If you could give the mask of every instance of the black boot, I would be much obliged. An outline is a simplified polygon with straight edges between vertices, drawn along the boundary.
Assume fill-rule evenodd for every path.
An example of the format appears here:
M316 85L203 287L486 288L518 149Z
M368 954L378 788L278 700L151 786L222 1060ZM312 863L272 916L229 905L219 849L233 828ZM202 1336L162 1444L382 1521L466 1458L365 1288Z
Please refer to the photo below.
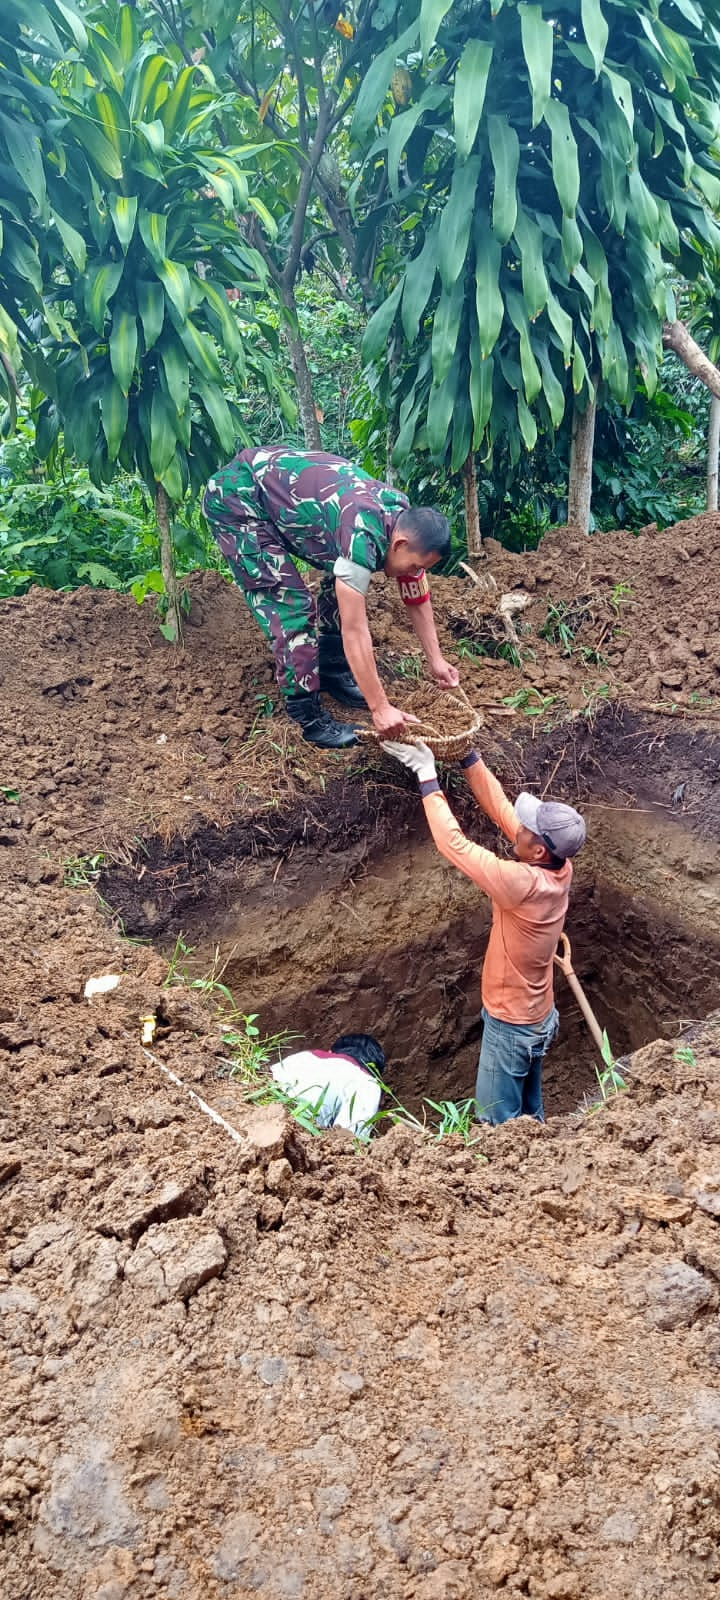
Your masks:
M352 746L358 742L352 727L340 723L334 719L321 703L319 692L304 692L296 695L286 697L285 704L288 715L300 725L304 739L323 749L340 749Z
M341 704L354 709L367 709L367 703L347 663L341 637L336 635L321 636L318 641L319 655L320 679L321 688Z

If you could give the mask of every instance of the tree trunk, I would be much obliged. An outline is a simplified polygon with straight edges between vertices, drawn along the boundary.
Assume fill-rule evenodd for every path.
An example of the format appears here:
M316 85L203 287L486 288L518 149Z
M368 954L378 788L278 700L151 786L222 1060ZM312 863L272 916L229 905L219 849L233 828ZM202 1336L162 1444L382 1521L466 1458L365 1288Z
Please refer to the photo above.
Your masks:
M708 433L707 477L707 510L712 511L718 511L718 471L720 448L720 397L713 394L711 399Z
M293 291L287 289L282 292L283 303L290 316L283 331L289 349L295 380L299 412L305 445L310 450L322 450L322 443L311 379L304 344L300 330L295 299Z
M183 636L180 594L175 565L170 516L170 504L166 490L158 482L155 493L155 511L160 534L161 567L167 603L165 627L175 643L182 644Z
M471 449L462 469L467 545L469 557L476 557L482 554L482 540L480 522L477 479L474 453Z
M672 350L683 362L691 373L702 381L715 397L720 398L720 370L712 363L692 337L684 323L676 321L664 325L662 338L664 348Z
M583 412L576 403L573 412L569 474L567 523L576 526L585 534L589 534L596 407L596 401L594 397Z

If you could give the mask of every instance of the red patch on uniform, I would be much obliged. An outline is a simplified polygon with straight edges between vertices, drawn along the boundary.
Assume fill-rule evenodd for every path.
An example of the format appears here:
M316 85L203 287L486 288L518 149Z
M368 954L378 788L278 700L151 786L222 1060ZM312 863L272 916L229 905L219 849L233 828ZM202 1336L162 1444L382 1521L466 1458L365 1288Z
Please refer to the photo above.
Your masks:
M397 579L401 597L405 605L416 605L424 603L430 599L430 592L428 580L423 569L417 575L405 576Z

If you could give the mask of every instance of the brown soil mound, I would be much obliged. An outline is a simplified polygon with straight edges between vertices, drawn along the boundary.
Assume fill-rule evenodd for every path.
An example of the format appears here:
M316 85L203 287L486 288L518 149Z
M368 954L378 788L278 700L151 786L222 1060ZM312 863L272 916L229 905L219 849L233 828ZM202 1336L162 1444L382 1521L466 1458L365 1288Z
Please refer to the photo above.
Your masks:
M630 1091L593 1115L481 1133L479 1145L432 1144L400 1127L360 1154L339 1134L314 1140L219 1076L229 1048L201 994L167 982L167 961L104 915L91 888L108 854L121 908L153 930L189 913L200 882L240 886L249 926L258 889L281 973L285 921L333 862L358 871L371 845L410 838L418 802L404 775L375 752L320 756L272 708L271 660L236 591L208 573L195 579L187 651L174 653L130 598L92 592L32 595L0 606L2 765L0 772L0 1081L0 1325L5 1354L0 1399L0 1589L19 1600L253 1600L463 1600L500 1593L549 1600L658 1600L667 1593L708 1600L720 1581L717 1440L720 1029L715 1019L681 1041L651 1044L630 1062ZM643 842L660 897L686 872L708 922L716 917L720 877L702 877L717 813L718 744L711 722L719 690L718 517L704 517L657 535L549 536L536 556L516 558L491 548L479 576L494 575L496 594L525 590L532 602L512 616L524 662L459 653L466 693L487 712L487 746L503 776L574 795L594 785L602 815L618 806L630 831L649 814L678 835L659 861ZM393 694L411 693L415 654L399 603L379 584L371 622ZM442 647L459 648L448 610L479 613L470 579L433 583ZM550 602L575 604L573 646L544 636ZM316 924L318 941L355 912L343 877L338 910ZM107 973L121 978L111 994L85 999L86 980ZM140 1046L140 1018L153 1013L158 1027L150 1056ZM403 1007L401 951L393 975L397 1010ZM669 713L644 722L635 709L649 702ZM213 1122L179 1079L225 1120ZM408 1022L408 1051L423 1046ZM379 917L392 915L379 884Z

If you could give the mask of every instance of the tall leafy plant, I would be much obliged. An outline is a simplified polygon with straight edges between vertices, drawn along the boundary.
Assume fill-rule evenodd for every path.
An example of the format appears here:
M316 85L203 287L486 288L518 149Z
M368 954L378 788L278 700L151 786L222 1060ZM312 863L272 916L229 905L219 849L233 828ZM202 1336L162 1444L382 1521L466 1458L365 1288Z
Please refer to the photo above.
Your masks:
M43 282L39 241L50 228L63 229L63 218L52 208L52 180L62 161L62 109L47 79L62 60L73 61L88 42L85 27L74 7L55 0L31 6L24 0L5 0L0 13L0 62L2 66L2 105L0 109L0 391L7 400L6 426L14 427L17 416L18 375L22 343L33 344L36 332L26 318L43 314Z
M66 445L99 484L108 483L118 469L139 474L152 493L161 537L161 554L168 608L165 630L171 638L181 635L180 603L172 554L171 513L187 492L197 493L220 459L231 453L244 433L241 411L225 392L228 380L241 389L249 374L272 390L278 387L271 354L263 353L253 303L267 276L261 254L246 240L242 218L254 214L270 232L273 221L257 190L256 146L226 147L222 144L223 99L207 66L181 63L140 33L135 8L125 5L94 12L81 62L55 73L55 89L63 112L62 155L52 182L57 224L40 238L40 268L44 290L43 334L25 356L37 389L46 396L36 411L39 454L49 455L62 428ZM262 331L273 348L278 336L270 326ZM293 402L280 390L289 414Z
M694 1L576 0L455 4L439 0L408 0L382 13L355 107L354 138L367 149L364 194L359 199L367 218L392 235L364 348L367 361L386 363L389 345L398 363L393 399L398 414L397 461L422 448L457 472L474 453L505 439L514 459L535 444L539 427L554 431L571 403L575 410L574 444L582 449L583 419L593 418L596 398L630 403L639 369L650 394L656 385L664 324L676 316L668 268L692 278L720 254L720 230L712 212L720 205L717 141L720 130L720 4L713 0L700 7Z

